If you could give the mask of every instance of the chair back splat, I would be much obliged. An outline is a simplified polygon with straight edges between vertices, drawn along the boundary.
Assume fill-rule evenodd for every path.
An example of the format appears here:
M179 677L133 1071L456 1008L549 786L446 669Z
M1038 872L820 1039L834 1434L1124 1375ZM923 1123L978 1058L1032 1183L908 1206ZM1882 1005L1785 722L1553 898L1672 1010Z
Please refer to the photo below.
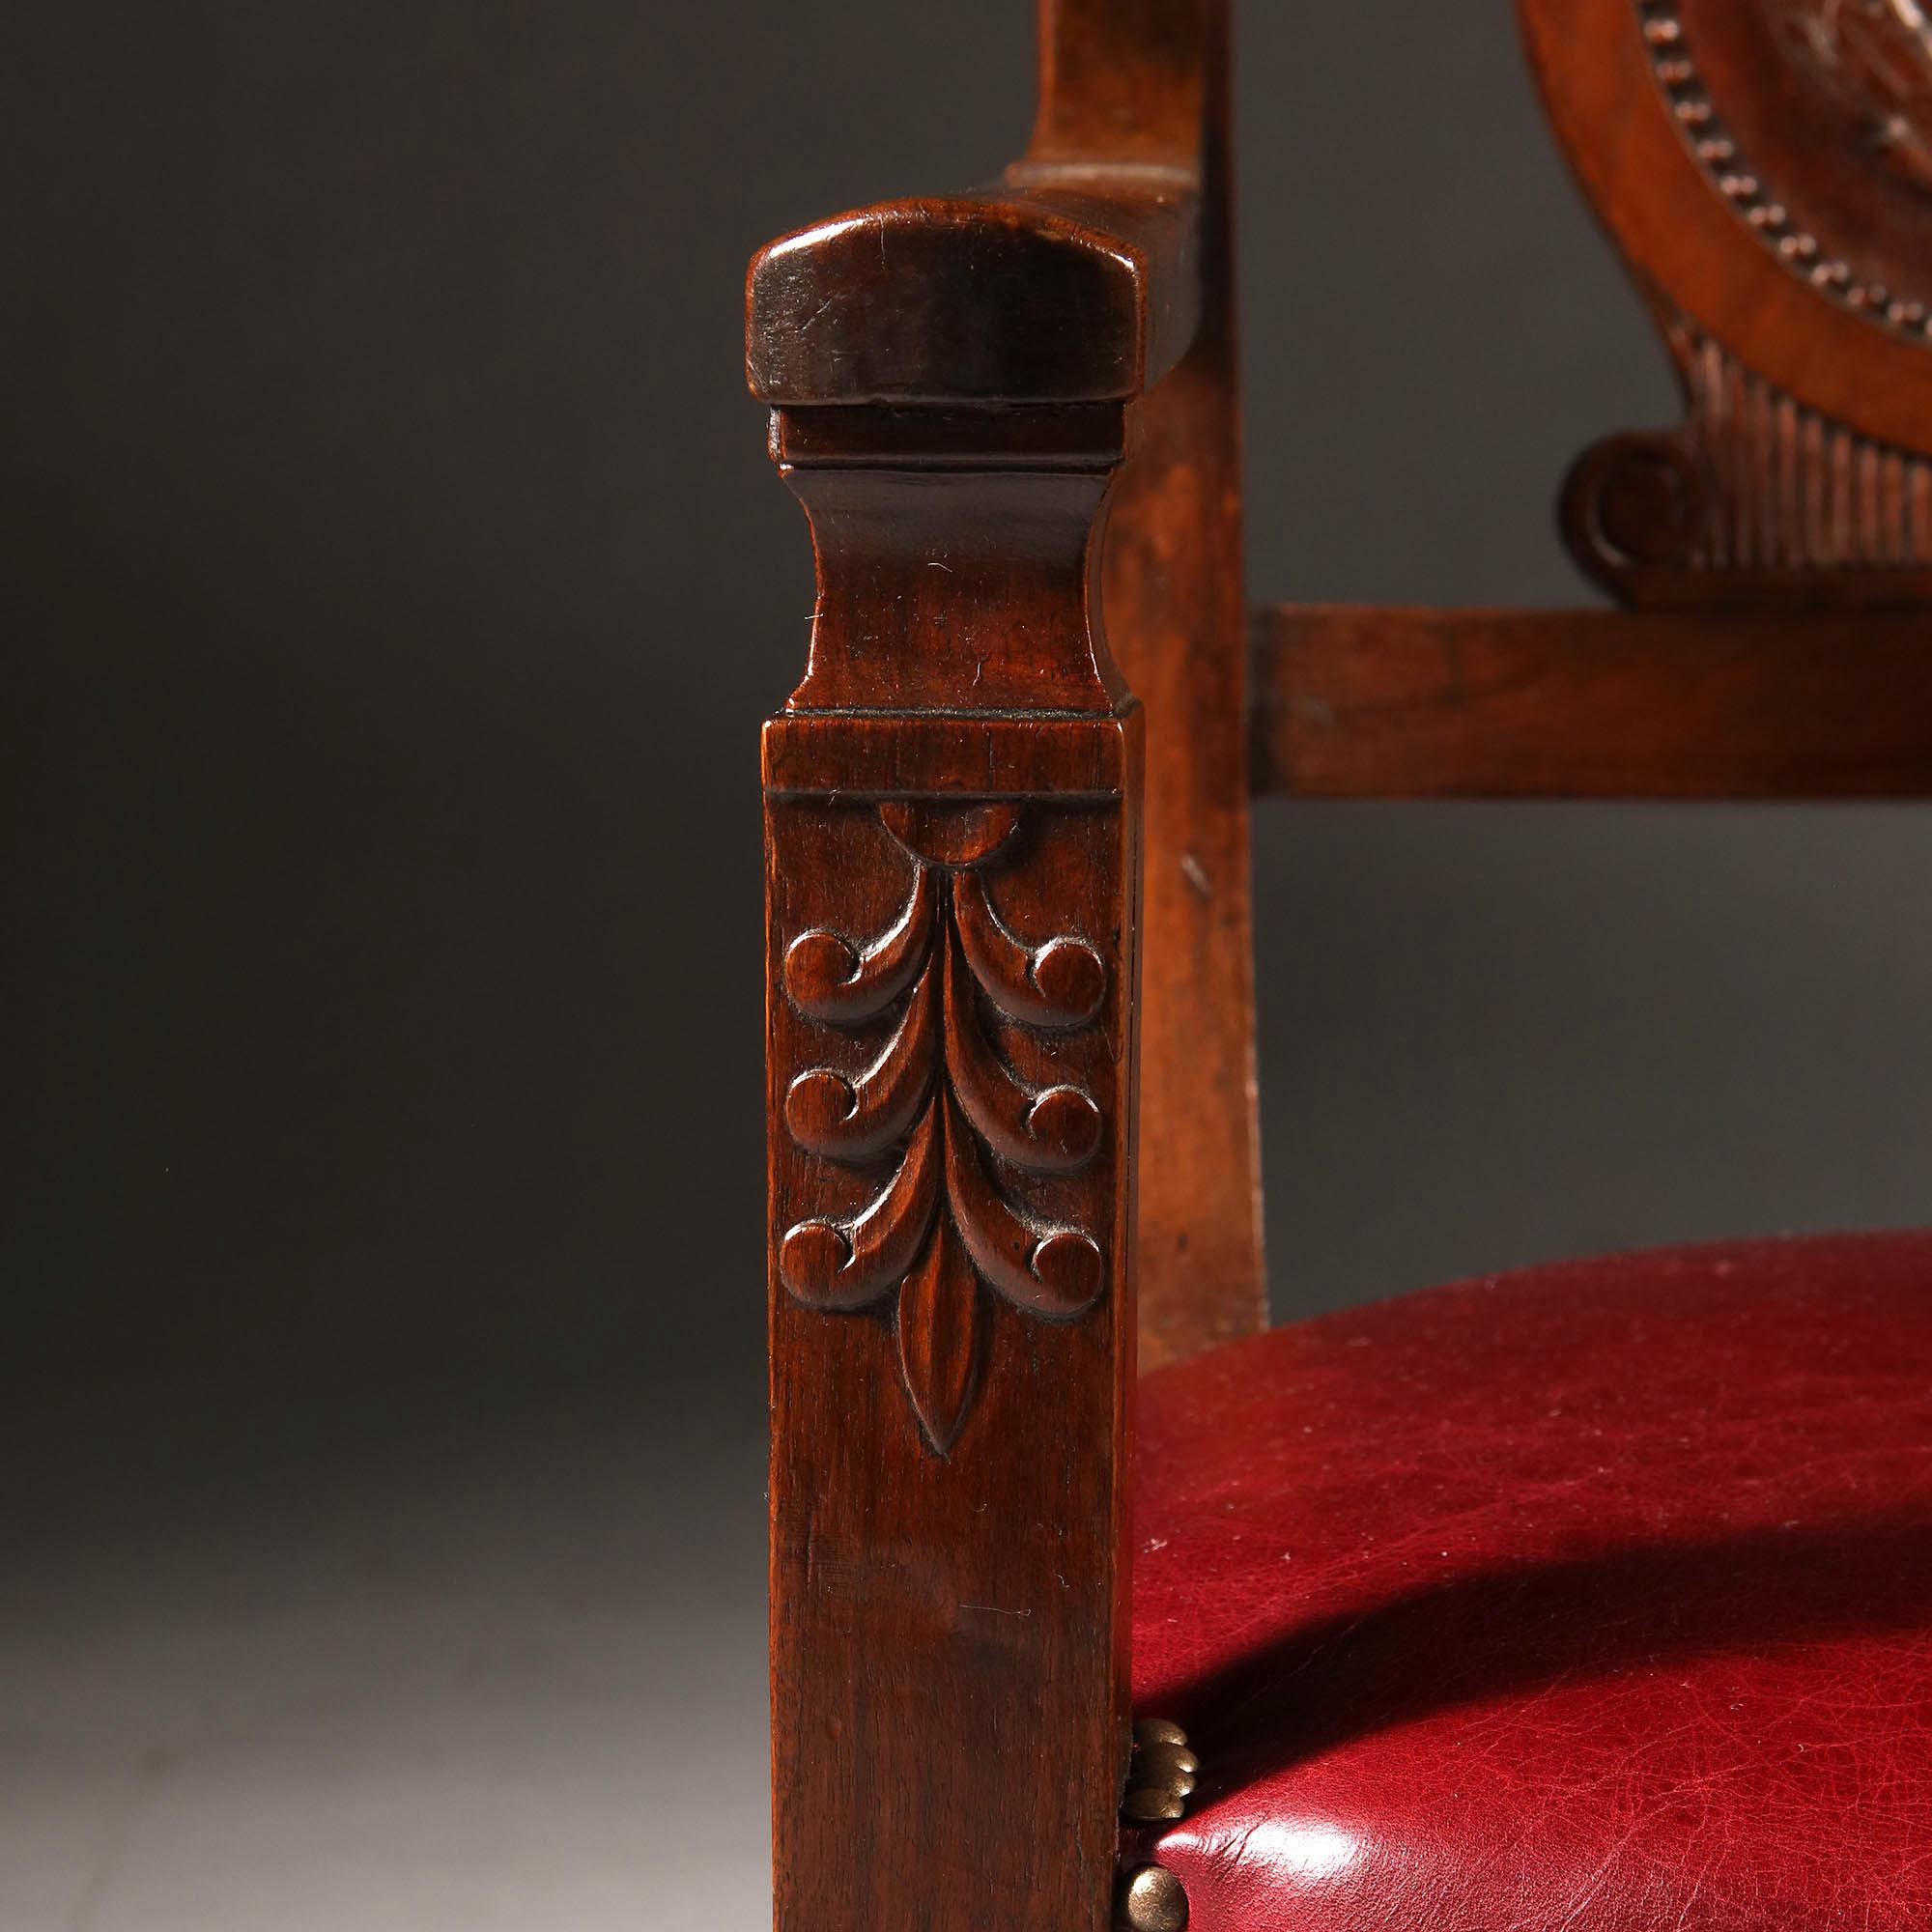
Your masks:
M1685 396L1678 424L1611 436L1581 454L1560 492L1560 526L1577 566L1627 612L1291 609L1263 614L1254 666L1257 789L1297 795L1786 798L1923 796L1932 786L1932 29L1908 6L1840 7L1828 0L1520 0L1527 49L1560 143L1659 327Z

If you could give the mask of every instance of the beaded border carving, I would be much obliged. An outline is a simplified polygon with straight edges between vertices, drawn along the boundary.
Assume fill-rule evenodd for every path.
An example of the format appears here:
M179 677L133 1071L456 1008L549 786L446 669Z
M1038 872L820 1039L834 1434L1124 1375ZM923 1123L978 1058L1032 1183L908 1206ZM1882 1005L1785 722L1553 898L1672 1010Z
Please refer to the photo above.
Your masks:
M1708 178L1747 224L1790 270L1826 296L1914 341L1932 339L1932 320L1925 303L1881 284L1861 279L1845 261L1828 254L1817 237L1793 221L1788 209L1753 171L1710 99L1690 49L1680 15L1680 0L1635 0L1636 13L1656 78L1679 128Z

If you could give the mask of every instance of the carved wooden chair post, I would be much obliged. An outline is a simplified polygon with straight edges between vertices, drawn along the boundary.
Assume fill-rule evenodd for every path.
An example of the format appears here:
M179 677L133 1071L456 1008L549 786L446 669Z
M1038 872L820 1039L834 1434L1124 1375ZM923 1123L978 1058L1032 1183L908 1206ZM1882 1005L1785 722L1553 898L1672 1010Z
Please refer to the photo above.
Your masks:
M1932 1894L1932 1237L1845 1237L1615 1258L1455 1287L1264 1335L1255 1155L1247 834L1249 790L1297 796L1923 797L1932 774L1932 28L1903 0L1522 0L1523 28L1558 132L1654 311L1685 383L1685 420L1587 451L1561 494L1572 550L1621 609L1528 611L1288 609L1244 631L1229 213L1225 0L1041 0L1041 112L1028 156L980 194L883 204L775 242L751 267L749 378L813 535L819 597L806 676L767 733L774 1853L780 1932L1098 1932L1116 1913L1136 1932L1374 1932L1392 1924L1606 1932L1923 1932Z
M808 674L764 741L769 827L775 1821L780 1918L786 1924L1094 1928L1109 1915L1127 1737L1126 1424L1136 1360L1135 1272L1213 1283L1163 1302L1149 1353L1171 1353L1257 1327L1262 1306L1250 1062L1243 634L1226 227L1219 182L1226 52L1214 9L1067 3L1042 10L1042 107L1028 156L982 195L885 205L778 242L750 273L750 382L773 409L773 452L811 520L819 594ZM1141 719L1121 666L1194 724L1163 732L1147 785ZM1206 994L1221 1018L1205 1039L1177 1023ZM1143 1060L1135 1035L1142 1009L1174 1015ZM1154 1179L1137 1189L1137 1122L1149 1119ZM1157 850L1143 919L1143 798Z

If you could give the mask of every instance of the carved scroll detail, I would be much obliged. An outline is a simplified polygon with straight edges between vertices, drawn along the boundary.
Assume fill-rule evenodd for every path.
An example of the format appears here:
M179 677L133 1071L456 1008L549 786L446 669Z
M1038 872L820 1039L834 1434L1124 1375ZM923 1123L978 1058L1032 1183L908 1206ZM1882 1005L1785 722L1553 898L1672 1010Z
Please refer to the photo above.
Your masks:
M985 1343L989 1292L1025 1315L1057 1323L1078 1320L1097 1302L1106 1281L1103 1247L1091 1232L1039 1218L1017 1194L1012 1178L1076 1176L1099 1154L1107 1125L1094 1095L1074 1080L1035 1086L1001 1053L994 1015L1043 1037L1091 1026L1103 1005L1108 972L1096 948L1068 934L1030 948L1003 923L984 877L1020 830L1019 806L888 802L876 810L915 866L905 910L886 933L867 945L819 927L794 938L784 954L784 993L802 1015L838 1031L881 1021L896 1001L904 1002L872 1064L854 1073L820 1065L801 1070L785 1092L785 1123L793 1140L809 1152L855 1169L890 1163L890 1176L859 1213L797 1221L779 1245L779 1279L794 1300L822 1312L858 1313L895 1302L902 1378L926 1444L948 1455L973 1406Z
M1912 451L1875 441L1800 404L1682 319L1665 320L1665 336L1686 391L1686 420L1675 430L1614 436L1591 447L1574 466L1564 490L1564 523L1577 561L1606 586L1637 602L1669 601L1672 579L1763 580L1781 595L1808 575L1832 573L1834 591L1847 597L1924 594L1914 574L1932 571L1932 462Z

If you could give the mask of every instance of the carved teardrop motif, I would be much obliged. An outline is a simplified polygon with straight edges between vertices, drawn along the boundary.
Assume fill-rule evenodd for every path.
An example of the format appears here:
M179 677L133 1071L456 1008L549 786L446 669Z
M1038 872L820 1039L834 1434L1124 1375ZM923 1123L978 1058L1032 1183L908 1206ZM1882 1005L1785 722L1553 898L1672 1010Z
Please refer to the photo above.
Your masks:
M1072 1081L1036 1088L1009 1062L982 1020L976 992L1012 1024L1046 1035L1092 1025L1104 1001L1107 968L1092 944L1065 934L1029 948L1001 922L981 875L1019 831L1019 807L894 802L878 807L881 819L916 864L911 896L889 931L866 945L822 928L800 935L785 952L785 991L800 1012L826 1027L853 1028L905 1004L877 1058L858 1073L809 1066L788 1087L784 1114L793 1140L812 1153L855 1168L891 1158L892 1173L866 1208L845 1219L807 1219L789 1228L779 1248L779 1278L796 1301L821 1311L855 1314L894 1300L901 1375L924 1442L948 1456L972 1409L985 1350L989 1293L1032 1318L1064 1323L1089 1312L1106 1285L1103 1248L1088 1231L1043 1223L1010 1196L1005 1175L1074 1175L1093 1163L1104 1143L1105 1120L1092 1094Z
M984 1312L975 1270L950 1227L942 1218L924 1253L900 1290L896 1327L902 1378L925 1441L941 1456L949 1454L962 1428L977 1386L984 1336Z

